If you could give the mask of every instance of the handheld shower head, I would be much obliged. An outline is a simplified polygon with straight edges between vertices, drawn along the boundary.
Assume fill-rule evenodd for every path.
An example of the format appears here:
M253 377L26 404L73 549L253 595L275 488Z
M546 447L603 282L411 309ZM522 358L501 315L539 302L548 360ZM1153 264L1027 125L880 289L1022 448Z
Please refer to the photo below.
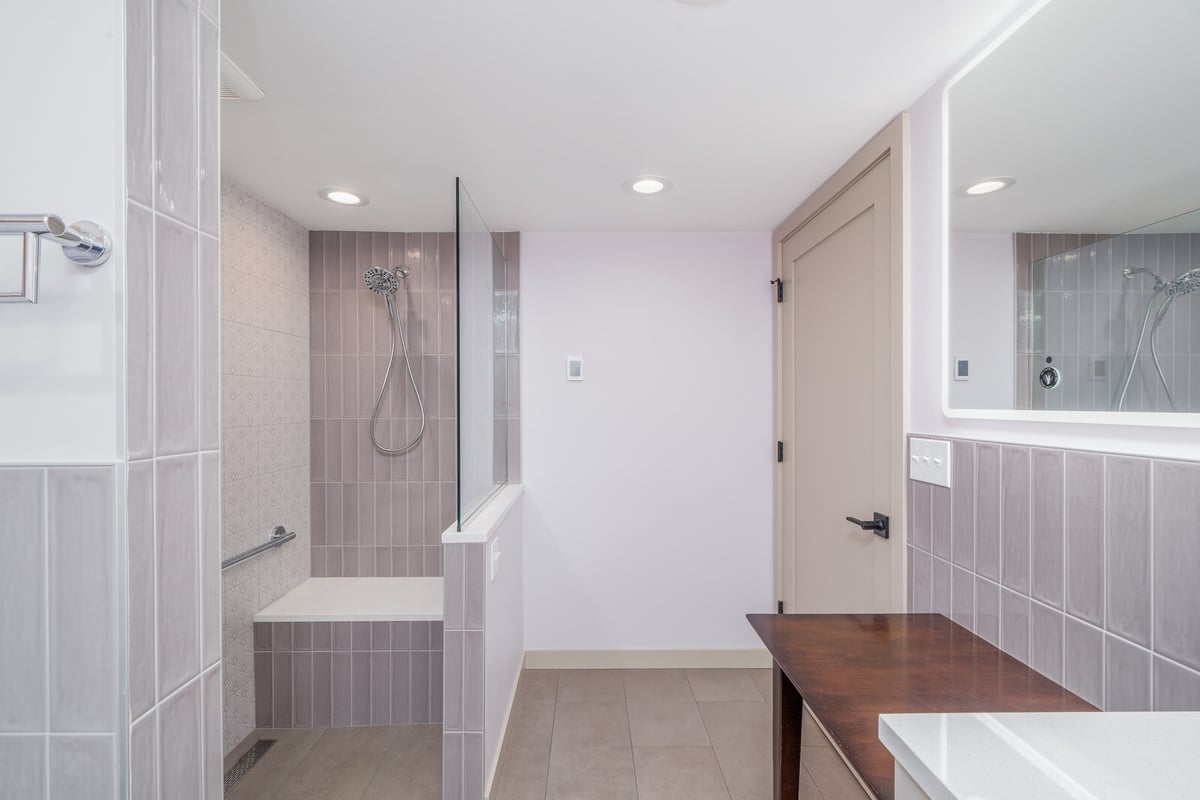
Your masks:
M364 282L369 290L381 296L394 295L399 288L399 280L407 278L410 274L410 269L403 265L399 265L391 269L380 267L373 267L364 272Z
M1176 277L1166 284L1165 291L1168 298L1173 298L1186 295L1200 290L1200 267L1184 273Z

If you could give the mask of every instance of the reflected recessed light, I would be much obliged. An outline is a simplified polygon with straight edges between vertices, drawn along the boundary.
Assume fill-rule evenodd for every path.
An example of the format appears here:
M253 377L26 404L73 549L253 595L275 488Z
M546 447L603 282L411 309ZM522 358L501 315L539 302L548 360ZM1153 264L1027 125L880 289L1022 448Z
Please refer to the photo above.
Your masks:
M318 192L319 196L336 204L350 206L362 206L368 204L368 200L365 196L343 189L323 189Z
M979 181L968 186L962 190L965 194L975 196L993 193L1010 187L1016 183L1015 178L1009 177L993 177Z
M646 195L651 194L656 194L670 189L672 185L670 181L664 177L653 175L643 175L631 178L625 181L623 185L625 189L634 193Z

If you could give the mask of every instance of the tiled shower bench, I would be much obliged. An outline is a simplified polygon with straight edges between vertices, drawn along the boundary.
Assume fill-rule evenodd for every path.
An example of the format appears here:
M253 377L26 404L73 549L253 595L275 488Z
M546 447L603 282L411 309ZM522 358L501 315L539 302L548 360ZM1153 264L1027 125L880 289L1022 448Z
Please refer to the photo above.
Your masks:
M359 578L310 578L254 616L254 673L257 727L264 728L338 727L441 722L443 713L443 578Z

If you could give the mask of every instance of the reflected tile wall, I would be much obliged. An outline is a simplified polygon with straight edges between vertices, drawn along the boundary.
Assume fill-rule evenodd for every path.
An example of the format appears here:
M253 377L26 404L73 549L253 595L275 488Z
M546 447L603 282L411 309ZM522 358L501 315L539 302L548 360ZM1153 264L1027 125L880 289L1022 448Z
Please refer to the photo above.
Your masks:
M115 558L128 561L129 730L120 732L133 743L129 795L140 798L219 797L221 752L209 743L221 724L216 692L222 677L220 629L220 430L221 402L219 309L222 285L219 260L218 111L219 32L214 4L172 0L131 0L126 9L126 227L129 235L126 310L128 366L125 390L129 461L116 467L115 502L128 509L128 550ZM106 773L96 766L106 752L99 743L82 742L50 749L51 792L73 797L96 796L96 781L106 782ZM88 769L88 781L75 783L70 769ZM84 682L80 688L99 696L99 689ZM89 589L103 571L92 568ZM88 634L75 645L84 646L96 634ZM93 568L101 556L90 553Z
M1200 234L1104 235L1015 233L1014 239L1017 298L1016 407L1057 410L1110 410L1117 400L1135 348L1148 302L1153 298L1153 278L1142 275L1128 281L1121 272L1128 267L1149 269L1169 280L1200 265ZM1200 295L1181 297L1172 307L1159 331L1157 350L1178 411L1200 411L1200 323L1200 313L1193 308ZM1146 342L1123 406L1130 411L1170 411L1170 403L1153 366ZM1049 357L1065 378L1058 389L1046 391L1035 380Z
M956 557L970 548L959 540L974 535L977 558L973 567L959 556L954 568L922 532L929 508L915 503L909 546L909 611L941 613L1105 710L1200 710L1200 634L1194 620L1200 609L1200 592L1193 577L1200 573L1200 543L1195 534L1200 481L1200 463L1130 458L1118 455L1046 449L1031 449L957 440L953 445L955 486L950 493L953 549ZM910 499L929 495L931 486L910 480ZM1005 531L1003 547L982 541L999 538L995 531ZM947 610L945 576L952 575ZM1032 580L1013 580L1030 574Z
M233 749L254 727L255 684L251 625L255 613L310 576L311 495L310 482L309 231L226 179L221 191L221 378L223 401L221 456L224 502L220 515L222 558L237 554L265 540L276 524L298 533L295 541L228 570L223 580L224 749Z

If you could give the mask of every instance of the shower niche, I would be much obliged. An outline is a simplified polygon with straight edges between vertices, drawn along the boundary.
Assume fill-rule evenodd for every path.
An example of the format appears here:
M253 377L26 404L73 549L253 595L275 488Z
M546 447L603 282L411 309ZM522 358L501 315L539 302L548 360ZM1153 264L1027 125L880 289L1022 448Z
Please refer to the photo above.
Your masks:
M1184 1L1144 5L1133 0L1052 0L1015 27L949 83L944 98L947 117L945 200L948 218L946 252L948 338L944 354L946 406L951 410L1179 414L1200 412L1200 154L1191 143L1200 118L1196 105L1183 102L1200 67L1200 54L1186 40L1200 20L1200 7Z

